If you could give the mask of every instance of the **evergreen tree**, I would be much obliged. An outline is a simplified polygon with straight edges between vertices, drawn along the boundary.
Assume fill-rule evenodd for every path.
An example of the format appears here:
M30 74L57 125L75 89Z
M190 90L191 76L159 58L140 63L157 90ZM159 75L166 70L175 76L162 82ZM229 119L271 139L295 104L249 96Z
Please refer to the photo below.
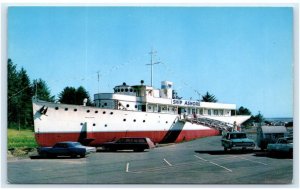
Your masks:
M86 97L87 99L87 105L92 105L88 92L83 88L85 87L80 86L80 87L76 89L73 87L65 87L61 93L59 95L59 102L67 104L83 105L83 101Z
M49 89L45 81L41 79L37 79L39 80L35 80L33 81L32 90L32 94L37 95L37 98L42 100L50 102L54 102L55 98L53 95L52 97Z
M32 90L30 80L23 66L18 74L18 78L19 80L18 85L20 90L18 91L20 92L18 96L19 96L18 109L18 122L23 125L28 126L26 127L32 126L33 122L32 113L32 95L33 97Z
M251 111L248 109L242 106L237 110L236 114L239 115L251 115Z
M10 123L15 122L13 123L17 123L18 119L17 117L18 111L18 89L18 73L16 69L16 65L14 65L11 59L8 59L7 71L8 83L7 93L8 97L8 122Z
M211 95L208 91L203 97L202 95L202 100L200 101L205 102L217 102L217 101L216 97L212 94Z

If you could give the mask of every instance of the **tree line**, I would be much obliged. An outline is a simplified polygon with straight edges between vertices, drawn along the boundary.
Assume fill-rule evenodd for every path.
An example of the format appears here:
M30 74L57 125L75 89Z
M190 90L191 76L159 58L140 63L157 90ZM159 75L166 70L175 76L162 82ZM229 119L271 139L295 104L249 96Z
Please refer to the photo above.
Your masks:
M33 116L32 101L32 97L35 96L39 99L50 102L55 102L55 96L51 94L50 90L46 82L42 79L35 79L31 81L26 71L23 67L19 70L17 69L17 65L13 63L12 59L8 59L7 64L7 72L8 82L7 93L8 107L7 111L8 117L8 127L13 128L24 128L33 129ZM57 101L61 103L69 104L82 105L85 98L87 98L87 105L92 105L89 94L82 86L81 86L77 88L71 87L66 87L59 93Z

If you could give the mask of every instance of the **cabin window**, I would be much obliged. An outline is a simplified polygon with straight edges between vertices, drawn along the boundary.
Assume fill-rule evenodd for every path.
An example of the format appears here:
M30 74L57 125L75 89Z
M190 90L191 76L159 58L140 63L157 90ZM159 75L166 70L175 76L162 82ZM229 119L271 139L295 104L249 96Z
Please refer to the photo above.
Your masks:
M169 121L166 121L166 125L168 122Z
M110 112L111 115L113 115L113 112Z
M208 115L211 115L211 111L212 110L208 109Z
M223 110L219 110L219 114L222 115L223 115Z
M65 111L68 111L68 108L65 108Z
M136 108L139 106L135 105L135 109Z
M87 113L91 112L89 111L91 110L87 110Z
M128 109L129 105L129 104L127 104L126 106Z
M136 92L136 90L133 91Z
M120 89L118 89L118 92L120 92Z
M80 123L80 125L83 125L83 123Z
M104 127L107 127L107 124L105 124Z
M93 126L96 126L95 122L94 124L93 122Z
M151 109L151 106L148 106L148 109Z
M145 120L142 121L145 122Z
M121 92L124 92L124 89L121 89Z
M128 92L128 89L125 89L125 92Z
M103 111L103 115L104 114L107 112Z
M74 111L76 112L77 110L75 107Z
M107 103L105 101L104 106L107 106Z
M135 122L136 122L136 119L132 120Z
M123 119L124 123L126 120L127 119Z
M95 112L96 113L98 113L97 109Z
M130 89L130 92L133 92L133 89Z
M114 89L114 92L117 92L117 89Z
M218 115L218 110L214 110L214 115Z
M55 106L55 110L58 110L60 108L56 107Z

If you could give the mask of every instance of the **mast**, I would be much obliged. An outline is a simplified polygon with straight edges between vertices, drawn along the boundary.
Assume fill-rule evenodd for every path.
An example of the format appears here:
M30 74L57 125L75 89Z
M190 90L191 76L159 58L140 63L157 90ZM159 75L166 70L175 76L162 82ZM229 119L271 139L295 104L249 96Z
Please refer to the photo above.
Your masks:
M150 53L149 51L150 57L151 55L151 59L150 62L151 60L150 64L146 64L146 65L150 65L151 67L151 87L153 87L153 65L161 63L159 62L153 62L153 55L157 53L155 50L154 52L152 48Z

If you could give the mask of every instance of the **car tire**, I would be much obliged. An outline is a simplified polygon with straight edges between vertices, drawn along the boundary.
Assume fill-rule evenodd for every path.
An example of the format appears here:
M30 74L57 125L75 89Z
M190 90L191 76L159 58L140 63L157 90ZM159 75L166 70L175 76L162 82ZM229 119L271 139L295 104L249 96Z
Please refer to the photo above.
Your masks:
M224 151L227 152L228 151L227 147L224 147Z

